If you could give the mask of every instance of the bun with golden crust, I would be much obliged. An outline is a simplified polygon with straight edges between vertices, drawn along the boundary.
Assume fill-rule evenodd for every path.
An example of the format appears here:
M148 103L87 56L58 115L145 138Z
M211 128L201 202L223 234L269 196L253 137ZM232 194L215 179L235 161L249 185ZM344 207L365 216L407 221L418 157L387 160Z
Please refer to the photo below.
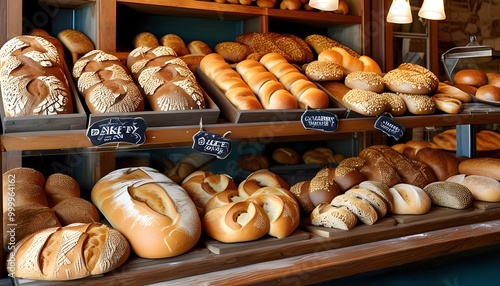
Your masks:
M129 241L133 250L138 256L146 258L160 258L176 256L186 252L196 245L201 235L201 228L200 219L195 205L185 190L167 177L156 170L148 167L136 167L115 170L101 178L94 186L91 193L92 201L112 226L123 234Z
M394 200L394 204L391 213L396 214L424 214L429 212L432 205L432 201L427 193L423 191L423 189L416 186L409 184L401 183L395 185L389 189L392 195Z
M446 180L448 182L452 182L461 184L468 188L471 192L474 199L476 200L490 202L500 202L500 182L493 178L487 176L481 175L475 175L459 174L451 177Z

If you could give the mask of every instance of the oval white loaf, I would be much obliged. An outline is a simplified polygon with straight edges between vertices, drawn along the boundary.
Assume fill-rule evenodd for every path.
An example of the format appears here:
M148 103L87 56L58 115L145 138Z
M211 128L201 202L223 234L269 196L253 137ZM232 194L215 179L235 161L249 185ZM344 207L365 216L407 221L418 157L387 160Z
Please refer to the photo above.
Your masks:
M146 258L160 258L176 256L188 251L197 243L201 234L201 223L195 205L185 190L170 179L153 168L145 167L136 167L119 169L111 172L99 180L94 186L91 193L91 198L93 202L113 227L121 232L129 241L133 250L138 256Z
M394 199L393 203L393 208L390 213L397 214L424 214L430 211L431 206L432 202L429 196L420 188L416 186L409 184L404 183L400 183L395 185L389 189Z
M130 252L130 247L125 237L116 230L100 223L93 223L84 224L77 223L62 227L47 228L32 234L19 242L13 251L7 256L16 262L7 268L8 272L18 278L41 280L72 280L105 273L115 269L126 261Z
M460 174L449 177L446 181L458 183L463 185L467 187L472 193L473 199L477 200L489 202L500 202L500 182L490 177L479 175L473 175Z

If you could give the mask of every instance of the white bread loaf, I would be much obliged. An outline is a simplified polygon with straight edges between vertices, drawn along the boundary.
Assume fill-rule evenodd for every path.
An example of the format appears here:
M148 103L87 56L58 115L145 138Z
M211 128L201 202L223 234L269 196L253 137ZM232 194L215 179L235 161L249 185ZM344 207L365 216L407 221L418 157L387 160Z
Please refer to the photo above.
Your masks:
M8 257L13 259L14 263L9 265L7 269L14 277L38 280L72 280L105 273L111 271L124 263L130 254L130 247L125 237L117 231L105 225L98 223L90 223L88 224L74 224L63 227L48 228L32 234L19 242L13 252L9 253Z
M429 212L431 207L432 203L431 199L423 189L413 185L404 183L400 183L393 186L389 189L393 197L394 201L393 210L392 208L391 213L396 214L424 214Z
M291 193L287 189L276 187L262 187L249 196L241 191L231 190L227 190L217 194L208 201L206 205L206 212L202 219L203 229L209 236L222 242L239 242L255 240L267 234L274 237L281 238L289 236L298 226L300 218L300 210L297 202Z
M77 81L77 87L79 91L83 96L88 107L91 113L118 113L140 111L144 110L144 103L142 94L126 68L118 58L112 55L99 50L94 50L87 53L76 61L73 67L73 76Z
M449 177L446 181L458 183L463 185L469 189L472 193L473 199L477 200L489 202L500 202L500 182L493 178L481 175L473 175L460 174Z
M52 115L73 113L73 102L71 92L68 81L64 72L65 70L56 46L44 38L36 36L17 36L6 42L0 49L0 87L5 115L8 117L14 117L32 115Z
M171 49L164 46L152 48L148 47L139 47L130 52L127 61L127 65L137 83L142 90L151 107L155 111L201 109L205 108L205 102L203 93L193 73L187 64L182 59L178 58L176 53Z
M458 167L459 172L463 174L474 175L480 175L490 177L497 180L500 180L500 158L484 157L479 158L473 158L465 160L460 163Z
M176 256L188 251L197 243L201 233L200 219L195 206L186 191L167 177L156 170L148 167L136 167L119 169L111 172L99 180L94 186L91 193L92 201L114 228L121 232L129 241L133 250L138 256L146 258L159 258Z

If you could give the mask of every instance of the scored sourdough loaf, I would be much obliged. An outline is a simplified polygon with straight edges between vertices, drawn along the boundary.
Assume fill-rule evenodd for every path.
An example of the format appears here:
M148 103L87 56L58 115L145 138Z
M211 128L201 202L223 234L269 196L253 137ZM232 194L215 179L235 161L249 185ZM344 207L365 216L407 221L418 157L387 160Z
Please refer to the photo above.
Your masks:
M178 58L175 52L170 48L162 46L157 48L144 47L140 47L131 51L127 59L127 65L137 83L154 111L182 110L201 109L205 109L205 101L203 93L193 73L187 64L182 59Z
M94 50L89 52L77 60L73 67L73 76L77 82L77 87L79 91L85 99L86 105L91 113L118 113L140 111L144 110L144 102L143 97L138 87L127 69L117 57L99 50Z
M393 207L391 211L392 214L424 214L429 212L431 208L432 204L431 198L429 196L423 189L413 185L404 183L400 183L393 186L389 189L393 197Z
M32 234L19 242L13 251L7 256L15 262L7 267L8 272L18 278L41 280L57 280L61 281L78 279L94 275L104 274L115 269L124 263L129 256L130 247L124 236L117 231L105 225L97 223L74 224L63 227L54 227L45 229Z
M91 199L110 224L127 238L134 252L139 256L145 258L161 258L177 256L186 252L196 245L201 235L200 219L195 205L185 190L170 179L153 168L147 167L134 167L115 170L102 177L94 186L91 192Z
M2 102L6 118L32 115L52 115L73 113L73 101L62 57L64 55L59 55L57 47L49 41L42 37L25 35L15 37L6 42L0 49L0 89L2 96Z

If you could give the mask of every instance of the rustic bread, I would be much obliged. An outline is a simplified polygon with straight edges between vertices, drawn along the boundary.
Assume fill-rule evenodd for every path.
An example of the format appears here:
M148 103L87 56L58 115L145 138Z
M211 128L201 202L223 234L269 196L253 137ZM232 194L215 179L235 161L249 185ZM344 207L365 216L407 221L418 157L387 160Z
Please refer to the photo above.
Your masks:
M404 183L400 183L393 186L389 189L393 197L394 201L393 208L390 213L397 214L424 214L429 212L432 204L432 202L429 196L423 189L413 185Z
M167 177L151 167L121 168L111 172L100 179L94 186L91 193L91 200L113 227L122 233L129 241L133 250L138 256L146 258L157 258L177 256L188 251L197 243L201 233L200 219L195 205L185 190Z
M439 181L431 183L423 188L423 189L429 196L431 200L434 205L456 209L463 209L467 208L471 206L474 200L472 193L469 189L462 184L448 181Z
M462 184L470 190L474 199L476 200L490 202L500 202L500 182L493 178L487 176L479 175L473 175L460 174L449 177L446 181L451 182Z

